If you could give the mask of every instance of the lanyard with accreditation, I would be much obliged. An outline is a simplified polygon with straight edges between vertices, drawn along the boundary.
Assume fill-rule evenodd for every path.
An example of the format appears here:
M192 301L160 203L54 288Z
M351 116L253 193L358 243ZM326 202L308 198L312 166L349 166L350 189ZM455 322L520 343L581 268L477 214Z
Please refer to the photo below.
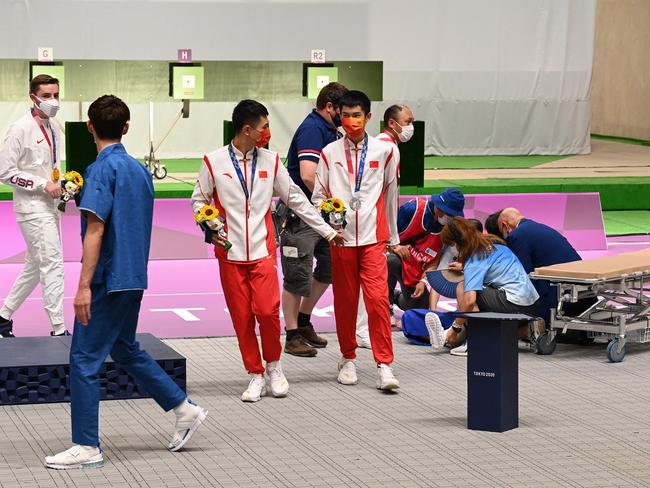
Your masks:
M52 163L55 168L57 162L56 159L56 140L53 129L51 129L52 138L50 139L48 132L43 125L39 116L38 116L33 109L31 112L36 124L38 125L44 136L50 148L52 159Z
M258 154L257 147L253 151L251 174L250 192L248 190L244 176L239 166L238 161L231 142L228 146L229 154L235 170L243 190L247 204L247 219L250 215L251 205L251 201L256 170Z
M361 156L358 167L358 171L354 183L351 182L351 186L353 195L348 204L351 210L358 211L362 204L359 193L364 172L365 162L367 156L368 144L368 136L366 133L365 135L361 152ZM347 143L345 144L345 150L348 166L348 172L352 175L355 173L352 165L351 152Z

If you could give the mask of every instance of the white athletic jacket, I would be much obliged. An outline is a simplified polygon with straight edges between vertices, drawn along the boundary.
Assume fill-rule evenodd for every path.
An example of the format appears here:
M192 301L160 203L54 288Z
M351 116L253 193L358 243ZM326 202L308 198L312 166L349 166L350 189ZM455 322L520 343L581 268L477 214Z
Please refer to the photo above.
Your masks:
M227 145L205 156L202 164L192 197L192 209L197 214L201 207L213 201L219 212L225 219L228 240L232 243L232 248L227 252L220 246L215 246L215 257L231 262L250 262L276 255L274 228L271 213L271 204L274 191L300 218L329 241L337 234L323 219L306 197L298 186L293 183L286 169L281 162L278 154L266 149L258 149L258 158L250 204L250 213L247 218L247 200L229 154ZM245 158L239 149L232 147L250 192L253 151L249 151Z
M363 176L359 192L361 203L361 208L357 211L350 209L349 202L352 197L362 152L363 141L356 145L346 136L326 146L322 151L317 170L312 202L318 206L323 199L334 197L341 199L345 203L347 225L344 231L345 246L360 246L383 242L398 244L399 238L397 229L398 185L397 178L400 163L395 159L393 146L369 135L368 140L368 148ZM349 161L346 152L350 156Z
M3 147L0 151L0 182L9 185L13 188L13 206L18 221L27 220L57 213L56 207L59 201L52 198L45 190L45 186L48 181L52 181L52 172L54 167L51 148L41 129L37 124L29 110L25 115L9 126L5 139ZM44 127L50 140L54 137L56 149L56 166L60 168L60 133L54 121L44 121Z
M390 144L393 149L393 156L397 163L397 182L398 188L397 190L399 199L399 180L401 161L401 157L399 149L398 144L392 136L386 132L382 131L375 137L379 140Z

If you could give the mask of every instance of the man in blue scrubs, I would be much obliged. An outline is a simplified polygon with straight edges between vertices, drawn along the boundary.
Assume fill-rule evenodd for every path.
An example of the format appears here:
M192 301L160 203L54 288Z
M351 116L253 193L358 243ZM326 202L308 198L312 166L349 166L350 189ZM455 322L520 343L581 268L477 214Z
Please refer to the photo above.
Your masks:
M88 111L88 129L93 134L98 151L97 160L87 168L81 198L83 253L79 286L74 302L75 320L70 357L70 375L72 430L72 448L45 459L46 467L57 469L98 468L105 464L100 446L98 425L100 392L99 371L108 354L145 388L165 411L174 410L176 417L176 428L168 449L175 452L183 447L206 417L207 411L190 401L179 387L145 351L141 350L135 336L143 290L147 288L147 269L152 223L154 192L151 174L136 160L126 153L120 139L128 131L130 115L128 107L117 97L105 95L93 102Z

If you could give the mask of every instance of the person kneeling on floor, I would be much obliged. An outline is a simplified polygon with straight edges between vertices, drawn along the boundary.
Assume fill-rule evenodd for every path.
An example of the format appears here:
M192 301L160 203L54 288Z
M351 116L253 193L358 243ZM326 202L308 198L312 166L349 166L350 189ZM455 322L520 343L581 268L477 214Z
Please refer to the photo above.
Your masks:
M481 234L474 225L464 218L456 217L447 224L440 235L443 243L455 246L458 251L458 261L450 264L449 269L463 272L464 280L458 283L456 292L459 312L479 311L503 313L519 313L533 315L537 307L539 296L519 260L497 236ZM464 346L466 351L466 332L465 328L466 318L456 318L448 331L444 332L435 324L432 333L437 335L439 341L451 347ZM528 337L528 327L524 326L520 333Z

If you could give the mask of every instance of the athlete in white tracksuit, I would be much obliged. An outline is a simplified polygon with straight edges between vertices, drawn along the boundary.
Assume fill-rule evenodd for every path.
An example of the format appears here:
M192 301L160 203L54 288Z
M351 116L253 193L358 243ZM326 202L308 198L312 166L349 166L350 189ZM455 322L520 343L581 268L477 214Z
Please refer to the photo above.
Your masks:
M62 253L57 198L60 194L60 185L54 182L54 170L59 168L60 131L44 112L37 108L44 100L35 97L39 95L52 99L58 98L58 82L39 86L30 94L36 106L9 127L0 156L0 181L13 189L13 206L17 221L26 243L25 265L15 282L0 311L0 328L4 328L4 337L11 336L11 316L40 282L42 286L44 305L53 329L53 335L65 333L63 306L64 286ZM56 113L50 106L58 106L58 101L42 108L51 114Z

